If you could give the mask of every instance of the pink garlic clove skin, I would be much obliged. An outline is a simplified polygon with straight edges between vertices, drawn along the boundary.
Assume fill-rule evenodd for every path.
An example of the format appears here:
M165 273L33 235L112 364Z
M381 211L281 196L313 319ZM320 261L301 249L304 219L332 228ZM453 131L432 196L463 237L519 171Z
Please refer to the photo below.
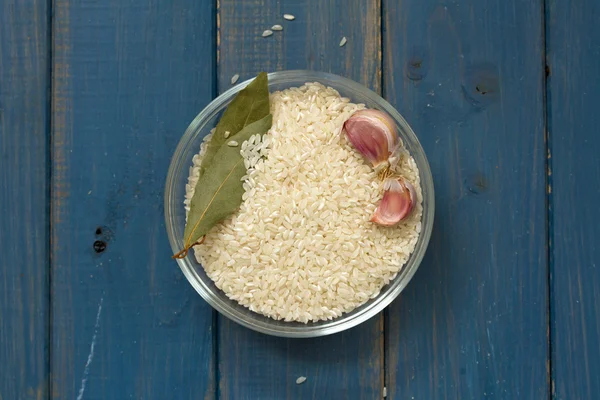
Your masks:
M356 111L344 124L343 128L349 140L352 144L375 168L381 164L387 162L391 153L396 149L399 140L396 125L392 118L384 112L372 109Z
M384 183L384 187L385 191L381 202L370 220L378 225L390 227L397 224L408 216L413 209L417 199L416 192L412 184L402 178L389 178Z

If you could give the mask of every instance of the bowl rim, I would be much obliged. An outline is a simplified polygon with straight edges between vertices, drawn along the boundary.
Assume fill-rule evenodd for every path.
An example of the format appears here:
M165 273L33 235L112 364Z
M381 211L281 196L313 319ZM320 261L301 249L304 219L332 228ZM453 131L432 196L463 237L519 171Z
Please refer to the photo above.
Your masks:
M275 326L266 322L254 323L247 321L244 317L249 310L245 308L246 313L210 293L213 291L207 287L194 268L188 263L187 258L176 260L187 280L203 299L221 314L239 324L256 331L274 336L294 338L304 338L328 335L352 328L373 317L390 304L401 293L411 280L421 263L429 244L432 232L435 210L435 201L433 180L428 160L420 142L411 127L397 110L381 96L360 83L338 75L326 72L306 70L287 70L268 73L269 84L280 81L284 83L288 80L294 79L309 82L324 80L335 81L336 89L342 87L353 92L357 92L375 102L398 122L404 136L408 136L412 147L411 154L417 164L422 183L423 197L423 210L421 218L422 229L417 240L415 248L398 274L389 284L391 289L382 298L382 292L375 298L360 306L361 311L355 314L345 312L342 316L326 321L319 321L317 325L292 322L283 329L283 325ZM180 250L183 240L176 237L174 229L176 213L172 213L173 204L183 207L175 192L176 178L184 159L183 155L188 147L195 138L197 132L201 132L203 127L202 121L208 122L231 97L255 79L251 78L225 91L209 103L190 123L181 138L171 159L165 184L164 203L165 221L170 244L174 254ZM270 321L269 317L256 313ZM420 164L416 158L422 158Z

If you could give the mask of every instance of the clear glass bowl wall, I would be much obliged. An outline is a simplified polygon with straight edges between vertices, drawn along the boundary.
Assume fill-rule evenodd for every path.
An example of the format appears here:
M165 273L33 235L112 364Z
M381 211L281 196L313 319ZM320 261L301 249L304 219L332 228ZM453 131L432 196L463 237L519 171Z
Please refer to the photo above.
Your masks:
M408 261L394 280L383 288L380 294L360 307L333 320L305 324L293 322L277 321L253 312L231 300L215 285L195 259L191 250L185 259L176 260L185 276L197 292L214 308L228 318L244 326L266 334L287 337L313 337L331 334L351 328L373 317L393 301L407 285L419 266L426 250L431 235L434 213L434 191L432 178L428 162L419 141L410 127L400 114L386 101L374 92L364 86L353 81L333 74L313 71L284 71L269 74L269 89L271 93L291 87L298 87L307 82L319 82L335 89L355 103L363 103L369 108L379 109L390 114L397 124L400 135L406 147L414 158L419 169L423 198L422 230L415 248ZM173 156L168 173L165 191L165 214L167 231L173 253L178 252L183 246L183 235L185 224L185 213L183 202L187 180L193 156L198 153L202 140L216 125L224 110L237 93L251 81L246 81L228 90L213 101L194 119L185 132Z

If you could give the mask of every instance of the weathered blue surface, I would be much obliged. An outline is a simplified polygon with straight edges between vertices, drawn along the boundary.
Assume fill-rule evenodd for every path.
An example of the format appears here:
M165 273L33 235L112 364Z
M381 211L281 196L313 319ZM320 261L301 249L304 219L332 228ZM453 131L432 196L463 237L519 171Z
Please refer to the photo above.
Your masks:
M189 285L172 259L164 225L163 188L170 158L187 125L213 97L214 83L213 8L208 2L152 0L148 1L78 2L56 1L54 5L53 103L52 150L52 390L57 399L193 399L214 397L212 310Z
M543 28L541 2L501 1L480 0L469 2L410 1L406 2L384 1L384 93L414 128L423 145L431 165L436 191L436 214L434 230L427 254L413 281L389 309L387 334L388 394L392 399L542 399L548 397L547 361L547 265L545 183Z
M599 4L592 0L578 2L464 1L301 1L249 0L191 1L0 0L0 359L0 399L283 399L378 399L386 387L389 399L542 399L589 399L599 393L600 341L600 275L598 268L600 181L597 98L600 87ZM428 255L413 281L387 312L345 333L312 340L288 340L257 334L216 315L188 284L170 256L163 219L163 185L170 157L187 124L218 92L227 89L234 73L248 79L258 72L299 68L323 70L345 75L383 93L409 121L420 138L430 161L436 185L436 222ZM284 30L264 40L260 33L274 24L283 24ZM296 21L283 21L283 13L295 14ZM307 382L296 386L297 376L307 376Z
M269 1L222 1L220 3L220 38L218 72L220 89L229 88L231 76L237 73L244 79L254 76L262 70L272 71L288 69L314 69L328 71L349 77L380 91L381 62L380 45L379 2L362 0L321 2ZM357 398L372 399L382 398L384 356L383 317L379 315L350 331L329 337L306 340L295 340L267 337L243 328L224 318L219 318L219 386L221 399L353 399ZM282 24L283 31L274 33L272 37L262 38L262 31L276 24ZM282 17L285 12L296 16L295 21L286 21ZM299 376L306 376L307 380L301 385L294 383ZM344 35L349 40L345 47L340 47L339 43Z
M549 160L550 223L552 228L551 245L551 287L552 389L556 399L596 399L600 390L600 163L599 159L600 145L599 129L600 125L599 101L600 81L600 3L594 0L569 2L551 0L547 7L548 57L548 113L550 149Z
M47 1L32 0L24 2L18 1L0 1L0 400L46 398L48 385L48 266L48 172L49 104L47 100L49 78L48 69L49 57L47 37Z

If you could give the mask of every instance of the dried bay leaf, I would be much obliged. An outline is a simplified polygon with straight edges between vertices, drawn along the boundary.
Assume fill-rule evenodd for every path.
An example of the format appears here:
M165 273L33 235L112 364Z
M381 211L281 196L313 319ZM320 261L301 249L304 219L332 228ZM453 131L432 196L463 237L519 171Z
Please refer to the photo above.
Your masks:
M184 234L184 249L173 258L182 258L187 255L187 251L199 241L213 226L222 221L237 210L241 204L244 191L241 179L247 172L240 151L241 144L255 134L265 134L270 128L272 124L272 117L269 113L267 116L246 126L234 136L239 145L234 147L223 144L214 155L213 160L208 166L204 174L199 178L191 202Z
M216 154L224 143L233 139L233 137L245 127L265 117L270 114L270 110L267 72L261 72L247 87L240 91L227 107L216 127L213 135L208 145L200 167L199 176L202 176L208 168ZM225 139L225 132L230 132L229 137Z

